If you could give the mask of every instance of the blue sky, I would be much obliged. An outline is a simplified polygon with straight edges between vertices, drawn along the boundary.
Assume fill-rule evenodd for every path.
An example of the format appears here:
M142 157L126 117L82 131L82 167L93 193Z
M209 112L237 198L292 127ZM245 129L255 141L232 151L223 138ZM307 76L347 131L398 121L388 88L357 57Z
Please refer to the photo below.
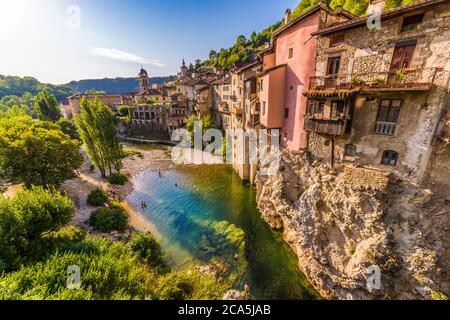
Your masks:
M283 17L286 8L295 8L298 0L117 0L0 0L0 74L24 76L32 76L43 82L64 83L73 80L92 78L135 76L142 63L151 76L176 74L183 56L187 62L205 58L211 49L226 48L233 44L239 34L249 35L253 30L259 31Z

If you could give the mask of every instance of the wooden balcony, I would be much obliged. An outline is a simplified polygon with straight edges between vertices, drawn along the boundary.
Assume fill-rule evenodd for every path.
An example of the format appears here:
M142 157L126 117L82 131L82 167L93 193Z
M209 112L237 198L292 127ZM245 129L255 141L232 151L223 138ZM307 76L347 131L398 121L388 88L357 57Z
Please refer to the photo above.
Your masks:
M305 119L305 131L333 135L337 136L344 135L346 130L347 122L346 120L327 120L309 119Z
M239 115L242 115L244 110L242 110L244 109L239 107L235 107L233 108L232 109L232 113Z
M362 91L381 91L404 90L412 90L425 91L430 90L433 85L438 85L445 86L449 78L449 72L439 68L411 68L396 71L365 73L342 74L313 77L310 80L310 90L349 89L354 89L358 88Z

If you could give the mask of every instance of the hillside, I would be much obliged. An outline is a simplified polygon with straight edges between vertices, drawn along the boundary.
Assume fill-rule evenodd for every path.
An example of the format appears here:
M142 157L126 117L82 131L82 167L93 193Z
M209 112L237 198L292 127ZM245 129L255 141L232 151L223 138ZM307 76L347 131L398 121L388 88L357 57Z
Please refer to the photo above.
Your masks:
M97 90L112 94L125 93L137 90L138 88L138 79L136 78L94 79L75 81L62 85L45 84L32 77L26 77L8 76L0 75L0 99L7 97L8 101L22 96L27 93L29 93L33 96L45 88L51 93L60 101L75 93L84 93L89 90ZM175 77L155 77L149 79L149 84L157 83L161 83L168 79L171 79Z
M59 85L45 84L40 82L36 79L32 77L26 77L8 76L0 75L0 98L7 96L23 96L26 92L36 95L40 91L47 87L49 92L56 96L59 101L74 93L73 90L68 87L63 85Z
M228 70L234 66L239 66L251 61L255 53L264 48L265 43L270 42L273 34L283 23L280 21L258 33L254 31L248 39L243 35L239 35L234 45L227 49L220 49L220 51L211 50L208 59L202 63L204 69L210 66L218 67L224 70ZM355 15L362 16L366 13L369 2L369 0L321 0L334 9L341 8ZM292 18L294 19L318 4L320 0L302 0L293 11ZM403 5L409 4L419 0L386 0L386 8L390 9Z
M107 78L103 79L92 79L76 81L68 82L65 86L76 92L83 93L89 90L94 90L103 91L110 94L118 94L125 93L137 90L139 85L137 78L115 78L113 79ZM167 77L157 77L149 78L149 84L161 84L167 80L174 79L174 77L169 76Z

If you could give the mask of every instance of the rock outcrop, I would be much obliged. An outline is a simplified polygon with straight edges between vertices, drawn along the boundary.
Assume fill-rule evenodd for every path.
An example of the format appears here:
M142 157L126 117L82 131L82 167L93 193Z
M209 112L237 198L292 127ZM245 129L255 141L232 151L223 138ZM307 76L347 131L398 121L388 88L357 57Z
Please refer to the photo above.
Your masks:
M285 238L299 258L300 269L325 298L348 299L430 299L442 293L449 294L448 260L448 235L450 204L441 197L435 196L431 190L423 190L419 187L380 172L349 166L341 166L334 168L309 161L307 154L284 152L278 172L270 176L257 176L257 200L264 219L272 228L282 231ZM377 268L380 272L380 287L376 283Z

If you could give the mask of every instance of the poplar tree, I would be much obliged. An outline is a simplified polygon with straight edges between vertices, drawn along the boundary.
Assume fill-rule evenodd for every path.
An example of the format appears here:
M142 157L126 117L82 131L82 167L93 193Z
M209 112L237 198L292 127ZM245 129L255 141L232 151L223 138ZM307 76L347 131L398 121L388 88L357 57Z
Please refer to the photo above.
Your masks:
M80 113L75 116L75 123L88 155L91 162L97 166L103 178L106 178L108 169L110 175L113 169L119 172L122 168L123 150L122 146L119 141L117 129L115 125L114 115L108 107L97 99L91 102L84 97L80 103Z
M57 101L56 97L48 92L47 89L45 89L36 95L35 100L35 110L37 115L40 120L45 120L55 122L59 120L62 117L58 101Z

